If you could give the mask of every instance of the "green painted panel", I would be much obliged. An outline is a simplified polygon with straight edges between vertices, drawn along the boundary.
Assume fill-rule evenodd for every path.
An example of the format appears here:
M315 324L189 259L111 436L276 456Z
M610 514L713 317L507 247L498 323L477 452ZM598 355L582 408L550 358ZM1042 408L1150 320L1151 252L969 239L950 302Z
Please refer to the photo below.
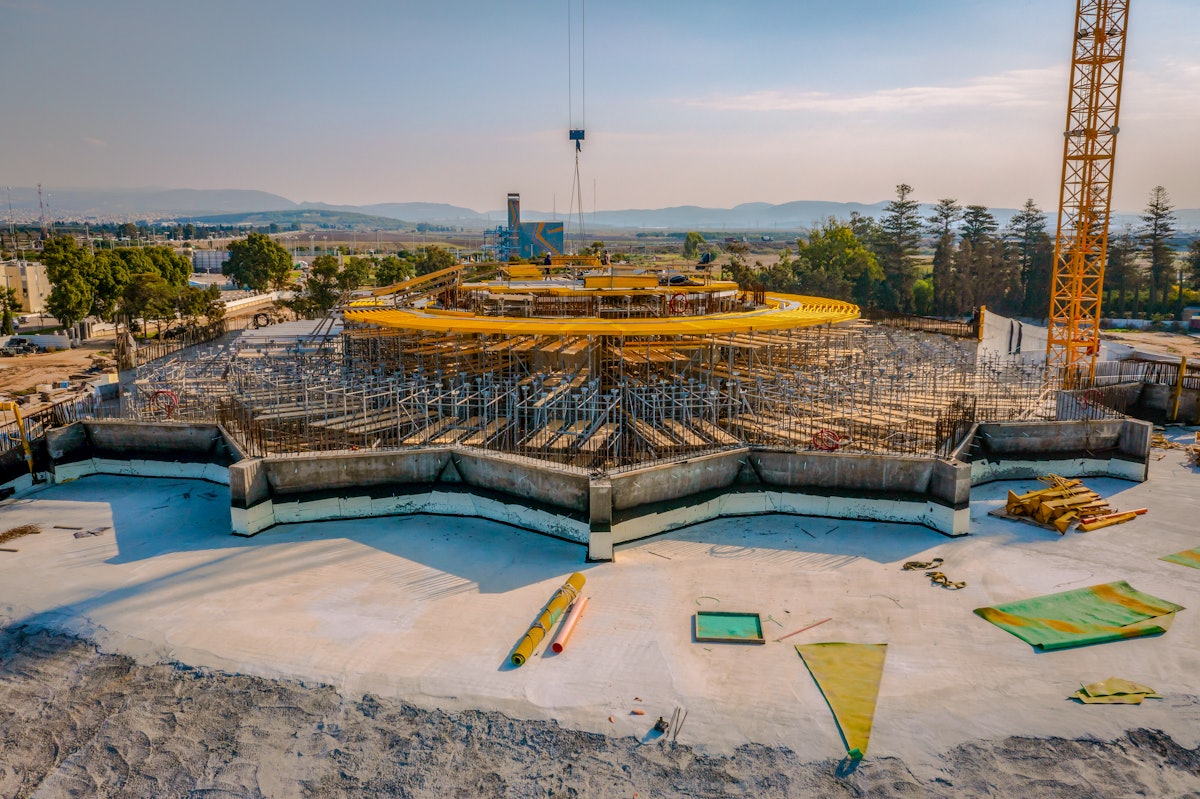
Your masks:
M714 611L700 611L695 614L695 635L697 641L765 643L760 616L756 613L745 613Z

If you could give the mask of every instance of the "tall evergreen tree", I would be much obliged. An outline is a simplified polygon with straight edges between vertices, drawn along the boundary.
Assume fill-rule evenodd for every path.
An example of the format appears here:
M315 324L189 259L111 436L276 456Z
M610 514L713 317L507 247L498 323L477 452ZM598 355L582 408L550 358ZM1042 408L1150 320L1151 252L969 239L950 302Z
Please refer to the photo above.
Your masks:
M1116 315L1122 318L1126 317L1127 303L1126 305L1127 290L1138 283L1138 269L1135 256L1137 245L1132 233L1128 229L1119 234L1110 236L1108 244L1105 277L1105 283L1110 286L1114 286L1117 294Z
M1047 313L1049 298L1050 260L1052 253L1047 258L1046 251L1049 240L1046 231L1046 219L1044 213L1031 198L1026 200L1021 210L1011 219L1005 236L1014 245L1023 297L1022 314L1039 317Z
M1156 303L1159 310L1165 306L1171 268L1174 254L1169 245L1169 239L1174 235L1176 221L1169 195L1163 186L1159 185L1151 190L1149 201L1141 217L1142 224L1139 230L1139 237L1149 263L1150 281L1150 301L1146 310L1153 312Z
M985 237L991 237L998 229L998 224L994 216L986 206L978 205L968 205L963 209L962 228L962 237L975 245L979 245Z
M952 198L941 198L937 203L927 221L927 231L937 238L933 255L932 288L932 313L944 315L951 313L953 251L955 242L954 226L962 217L963 208Z
M1188 273L1188 279L1193 289L1200 289L1200 238L1196 238L1190 242L1187 255Z
M916 257L922 229L922 222L919 212L919 202L910 198L912 187L906 184L898 184L896 188L897 198L886 205L879 223L878 253L884 276L880 292L880 304L885 310L907 312L912 309L912 290L917 277Z

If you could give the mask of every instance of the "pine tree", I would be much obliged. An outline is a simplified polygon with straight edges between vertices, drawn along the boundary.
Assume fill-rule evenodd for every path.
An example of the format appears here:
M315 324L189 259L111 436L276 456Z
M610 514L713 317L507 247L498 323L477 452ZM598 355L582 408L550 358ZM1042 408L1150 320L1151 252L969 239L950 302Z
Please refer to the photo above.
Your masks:
M1150 280L1150 296L1147 310L1152 312L1156 301L1160 310L1165 306L1171 268L1174 254L1169 245L1169 239L1174 235L1176 220L1168 193L1162 185L1152 188L1148 203L1141 217L1143 223L1139 231L1139 238L1149 262Z
M912 292L917 276L916 258L922 227L918 201L909 199L913 188L905 183L896 186L897 198L886 205L879 224L878 256L885 277L881 287L881 305L885 310L907 312L912 309Z
M1052 254L1045 256L1049 238L1046 233L1046 219L1044 213L1030 197L1010 222L1005 236L1014 244L1023 298L1022 305L1022 314L1040 317L1047 312L1049 300L1050 261ZM1044 270L1037 268L1044 265Z
M942 315L950 314L952 287L952 268L955 239L953 227L962 217L962 208L954 198L941 198L937 203L927 221L927 232L937 237L933 258L932 285L932 313Z

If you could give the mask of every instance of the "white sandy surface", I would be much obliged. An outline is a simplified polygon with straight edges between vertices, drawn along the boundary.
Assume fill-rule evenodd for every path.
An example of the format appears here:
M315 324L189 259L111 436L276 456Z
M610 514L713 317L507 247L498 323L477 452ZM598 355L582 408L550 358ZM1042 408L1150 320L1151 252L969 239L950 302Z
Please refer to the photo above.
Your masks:
M1034 480L997 483L975 489L971 536L954 540L922 527L783 516L740 518L707 523L618 549L615 564L585 565L582 547L486 521L436 517L404 517L280 526L249 540L229 536L229 490L204 482L95 476L0 505L0 530L35 522L45 531L6 544L19 552L0 552L0 622L74 632L147 663L170 660L237 673L329 683L349 697L371 692L430 708L497 710L520 719L555 719L566 728L643 737L655 719L681 706L689 712L678 739L713 753L728 753L746 742L788 747L805 761L838 757L845 751L832 716L792 644L840 641L889 644L869 757L897 756L916 772L933 773L940 755L962 742L1015 735L1114 738L1131 728L1161 729L1183 746L1196 747L1200 733L1200 572L1157 559L1199 544L1200 476L1173 450L1151 464L1152 480L1142 485L1107 478L1084 481L1120 508L1150 507L1133 523L1065 536L988 516L1008 492L1038 487ZM1044 654L971 613L974 608L1122 579L1143 591L1185 606L1166 635ZM585 573L590 604L564 653L541 652L520 669L506 665L508 653L551 593L576 569ZM700 608L759 612L769 640L829 616L833 620L781 643L760 646L693 643L690 618ZM1166 697L1136 706L1081 706L1066 699L1080 684L1118 675L1154 687ZM968 581L967 589L948 592L900 565L937 556L950 579ZM106 527L99 535L75 538L72 528Z

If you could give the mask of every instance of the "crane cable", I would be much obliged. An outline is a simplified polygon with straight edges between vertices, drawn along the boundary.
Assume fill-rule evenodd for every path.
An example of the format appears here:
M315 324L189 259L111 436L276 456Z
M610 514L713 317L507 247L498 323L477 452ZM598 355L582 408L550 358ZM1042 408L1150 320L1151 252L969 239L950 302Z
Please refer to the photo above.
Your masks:
M572 216L577 216L576 243L576 253L584 244L585 237L582 195L582 184L580 176L579 159L581 148L581 139L574 138L574 131L579 130L581 137L586 129L586 0L580 0L580 111L579 128L575 127L574 83L573 78L574 65L572 44L573 30L571 9L575 0L568 0L567 18L568 26L568 123L575 145L574 173L567 220L566 238L569 242Z

